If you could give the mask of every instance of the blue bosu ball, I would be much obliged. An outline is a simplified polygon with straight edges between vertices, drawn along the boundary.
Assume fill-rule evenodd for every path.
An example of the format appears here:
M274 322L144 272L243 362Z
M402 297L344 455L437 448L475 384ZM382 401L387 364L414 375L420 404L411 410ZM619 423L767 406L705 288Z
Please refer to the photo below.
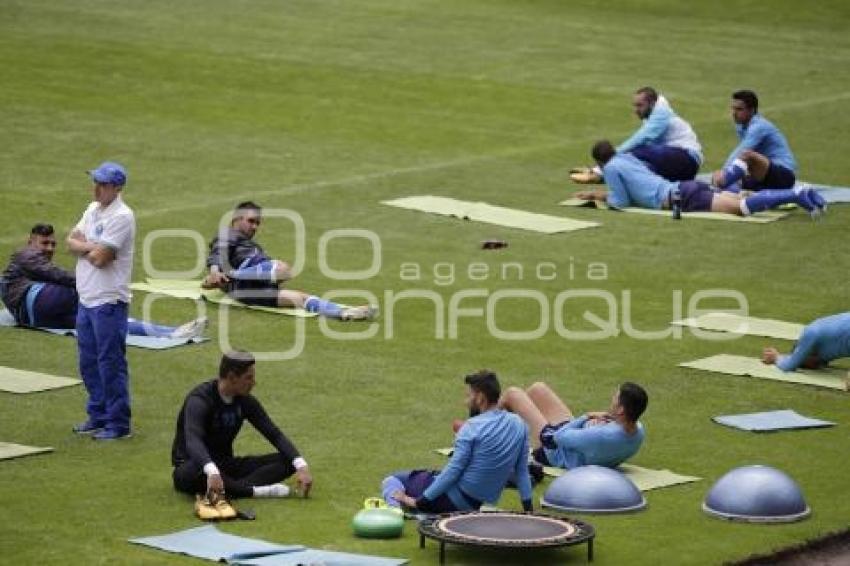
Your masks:
M646 507L646 500L636 486L620 472L610 468L592 465L572 469L554 480L545 492L541 502L542 506L565 512L598 513L617 513L641 510Z
M808 516L811 511L804 499L801 490L795 481L785 473L772 467L761 465L750 465L733 469L718 480L707 494L703 504L703 510L710 515L724 519L751 522L791 522L800 520Z

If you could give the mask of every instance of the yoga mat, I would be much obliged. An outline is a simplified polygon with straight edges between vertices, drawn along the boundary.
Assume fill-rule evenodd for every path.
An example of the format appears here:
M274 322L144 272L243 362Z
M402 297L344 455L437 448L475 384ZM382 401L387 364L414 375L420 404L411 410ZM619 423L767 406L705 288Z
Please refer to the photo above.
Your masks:
M599 223L554 216L498 206L482 202L471 202L458 200L446 197L428 196L413 196L380 202L386 205L475 221L549 234L572 231L599 226Z
M806 181L797 181L793 188L798 188L807 187L816 190L829 204L850 203L850 187L828 185L808 182ZM705 173L696 176L696 180L711 184L711 173Z
M202 289L199 281L187 280L147 279L146 283L137 282L130 285L131 290L147 292L182 299L204 300L217 304L297 317L313 317L318 315L302 309L265 307L263 306L247 305L231 298L223 291L216 289Z
M674 325L693 327L708 330L742 334L789 340L798 340L805 325L777 320L743 316L727 313L718 312L716 313L708 313L695 318L688 318L671 322Z
M182 338L172 338L145 336L126 335L126 345L145 349L160 350L167 349L192 344L200 343L210 340L204 337ZM0 312L0 327L11 327L32 330L38 330L61 336L69 336L76 337L76 332L72 329L60 329L41 327L22 327L17 325L14 319L6 309Z
M0 460L17 458L24 456L50 452L54 451L52 447L34 447L12 443L0 442Z
M768 210L744 217L725 213L709 212L682 212L683 219L700 219L763 224L773 222L788 216L787 212ZM609 208L604 202L596 201L588 201L576 198L571 198L557 203L561 206L584 207L590 208L605 209ZM629 207L615 210L619 211L642 214L664 216L671 217L671 211L667 210L661 210L633 207Z
M306 547L299 545L279 545L260 540L231 535L220 531L213 525L207 525L177 532L166 535L136 538L129 539L130 543L146 546L173 553L181 554L214 561L228 561L255 558L271 554L288 553L305 550Z
M734 355L720 354L709 357L679 364L679 366L689 368L724 374L742 376L822 387L845 391L850 389L847 370L836 368L827 368L819 370L813 370L799 369L794 372L784 372L772 365L765 365L758 359Z
M703 478L691 476L680 475L666 469L660 470L651 469L629 464L621 464L617 469L625 475L642 491L646 491L691 482L699 481ZM545 466L543 469L545 475L556 477L563 475L567 470L561 468L549 466ZM434 451L445 456L451 456L452 452L452 448L441 448Z
M0 366L0 390L15 393L26 393L43 391L76 385L82 382L77 379L52 375Z
M719 424L747 431L760 432L813 428L818 428L834 426L835 423L803 416L792 410L778 410L774 411L712 417L713 421Z
M301 545L279 545L261 540L242 537L221 532L213 525L207 525L160 536L143 537L128 539L130 543L137 544L173 553L214 561L238 565L275 566L289 566L315 564L365 566L373 564L377 566L393 566L408 562L404 560L310 549Z
M645 468L631 464L622 464L615 469L621 472L638 487L639 490L646 491L688 483L694 482L703 480L702 478L693 476L681 475L666 469L653 469ZM562 476L567 470L560 468L548 466L544 468L544 474L554 477Z

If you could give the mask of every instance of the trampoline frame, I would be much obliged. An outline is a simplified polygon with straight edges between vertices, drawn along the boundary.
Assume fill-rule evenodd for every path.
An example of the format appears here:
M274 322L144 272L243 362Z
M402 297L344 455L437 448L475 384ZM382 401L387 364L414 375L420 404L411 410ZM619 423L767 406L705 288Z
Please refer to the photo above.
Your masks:
M445 564L445 547L447 543L480 548L494 548L541 549L545 548L568 547L587 543L587 562L593 562L593 543L595 536L595 528L584 521L541 513L535 513L530 515L568 524L575 530L567 540L557 539L540 541L524 544L515 540L500 541L495 539L487 539L486 543L440 531L437 524L446 519L468 515L480 515L491 514L525 516L530 514L525 513L505 511L475 511L471 512L461 512L438 515L420 519L418 527L420 538L419 547L424 549L426 537L439 542L439 564Z

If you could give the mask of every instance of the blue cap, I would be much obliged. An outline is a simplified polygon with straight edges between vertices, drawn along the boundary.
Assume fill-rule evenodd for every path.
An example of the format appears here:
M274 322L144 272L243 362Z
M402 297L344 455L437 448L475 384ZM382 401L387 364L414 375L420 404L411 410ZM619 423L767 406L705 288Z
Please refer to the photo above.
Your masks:
M101 183L106 183L121 186L126 185L126 171L120 164L113 162L104 162L95 169L88 172L94 182Z

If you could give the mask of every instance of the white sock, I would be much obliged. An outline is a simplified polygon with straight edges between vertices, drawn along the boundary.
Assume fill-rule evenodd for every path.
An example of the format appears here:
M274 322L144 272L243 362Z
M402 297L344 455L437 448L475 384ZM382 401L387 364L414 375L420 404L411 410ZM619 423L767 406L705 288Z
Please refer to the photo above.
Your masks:
M743 216L748 216L751 214L746 204L746 199L741 199L739 205L739 207Z
M253 486L253 497L275 497L280 498L287 497L290 493L290 488L282 483L269 484L271 485L257 486Z

